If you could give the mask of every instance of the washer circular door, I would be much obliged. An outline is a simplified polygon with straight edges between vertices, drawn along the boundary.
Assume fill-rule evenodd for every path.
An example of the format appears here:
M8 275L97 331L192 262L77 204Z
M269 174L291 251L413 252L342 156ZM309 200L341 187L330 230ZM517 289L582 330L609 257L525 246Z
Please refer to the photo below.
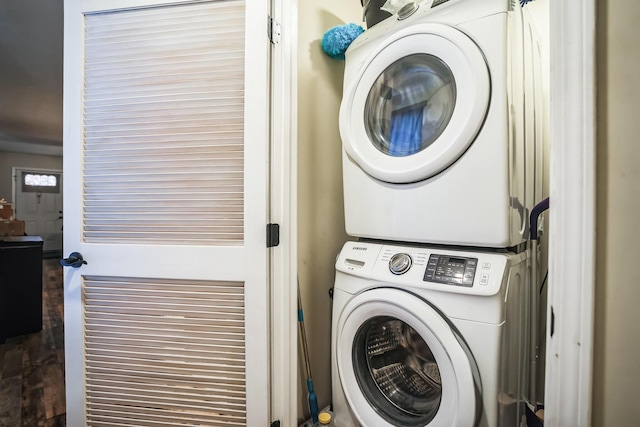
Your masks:
M490 79L486 62L480 49L467 35L456 29L445 25L432 23L415 25L398 31L380 45L364 63L363 70L354 81L348 82L340 109L339 127L345 151L366 173L382 181L393 183L410 183L430 178L453 164L473 142L484 121L490 100Z
M475 361L466 345L446 319L430 304L413 294L393 288L377 288L358 295L349 302L341 313L337 324L336 361L339 378L346 398L353 412L363 426L390 427L443 427L476 425L481 407L479 376Z

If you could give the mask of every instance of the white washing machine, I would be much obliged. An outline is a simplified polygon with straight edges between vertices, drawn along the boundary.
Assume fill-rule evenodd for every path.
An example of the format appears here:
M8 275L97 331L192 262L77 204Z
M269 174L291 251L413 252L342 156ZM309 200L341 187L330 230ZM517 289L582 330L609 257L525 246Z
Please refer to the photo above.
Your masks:
M534 128L533 102L526 102L523 63L523 22L521 7L513 0L437 0L411 3L396 16L387 19L359 36L346 51L343 97L338 118L343 146L343 172L346 232L352 236L397 241L502 248L514 247L526 241L528 212L534 205L535 151L540 135L525 129Z
M347 242L337 260L333 305L332 336L332 395L335 424L340 427L487 427L523 425L529 368L529 298L526 254L457 251L438 248L383 245L373 243Z

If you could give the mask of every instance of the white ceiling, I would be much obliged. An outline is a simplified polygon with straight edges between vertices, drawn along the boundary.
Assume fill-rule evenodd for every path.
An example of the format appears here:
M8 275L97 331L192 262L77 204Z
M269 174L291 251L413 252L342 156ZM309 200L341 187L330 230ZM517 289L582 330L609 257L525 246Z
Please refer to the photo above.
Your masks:
M26 152L53 155L62 155L62 92L63 70L63 0L0 0L0 151Z

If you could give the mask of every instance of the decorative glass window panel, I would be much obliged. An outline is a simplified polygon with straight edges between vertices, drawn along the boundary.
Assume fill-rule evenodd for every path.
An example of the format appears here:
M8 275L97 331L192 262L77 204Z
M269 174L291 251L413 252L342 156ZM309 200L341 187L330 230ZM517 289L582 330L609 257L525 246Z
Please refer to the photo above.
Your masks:
M23 172L21 181L22 185L22 192L55 193L60 193L60 174L41 174L33 172Z

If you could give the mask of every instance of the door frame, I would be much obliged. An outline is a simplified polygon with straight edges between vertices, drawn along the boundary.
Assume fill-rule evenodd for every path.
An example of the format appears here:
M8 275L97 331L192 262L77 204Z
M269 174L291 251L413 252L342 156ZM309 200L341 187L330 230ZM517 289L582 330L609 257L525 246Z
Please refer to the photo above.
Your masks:
M550 156L550 213L549 284L547 310L547 325L553 328L553 337L546 331L545 420L551 426L574 425L591 426L592 404L594 308L595 275L596 129L595 42L596 0L549 1L550 13L550 91L550 119L551 133Z
M270 217L272 223L280 224L280 244L272 249L270 254L271 340L271 421L279 420L282 426L297 426L298 416L297 412L298 380L297 353L298 349L297 332L297 119L297 56L298 34L298 0L271 0L271 18L280 23L280 42L272 44L271 59L272 115L271 120Z
M548 425L591 425L595 272L595 154L596 150L595 113L595 26L596 0L566 0L558 2L550 1L550 38L551 90L550 109L551 140L550 149L550 195L552 199L549 220L551 231L547 324L551 325L552 307L554 314L554 337L547 336L545 394L545 417ZM272 361L273 419L280 419L284 425L295 425L297 404L295 308L296 235L296 178L297 86L296 58L298 1L293 0L274 1L275 6L272 10L284 29L280 53L274 56L274 67L282 67L282 77L291 79L274 82L274 89L279 87L283 92L273 91L284 104L274 110L274 133L283 139L274 138L273 157L280 159L282 181L273 180L273 190L272 207L280 206L284 226L281 235L281 246L274 251L272 261L274 284L280 284L272 289L273 331L283 332L274 335L273 348L280 356Z

